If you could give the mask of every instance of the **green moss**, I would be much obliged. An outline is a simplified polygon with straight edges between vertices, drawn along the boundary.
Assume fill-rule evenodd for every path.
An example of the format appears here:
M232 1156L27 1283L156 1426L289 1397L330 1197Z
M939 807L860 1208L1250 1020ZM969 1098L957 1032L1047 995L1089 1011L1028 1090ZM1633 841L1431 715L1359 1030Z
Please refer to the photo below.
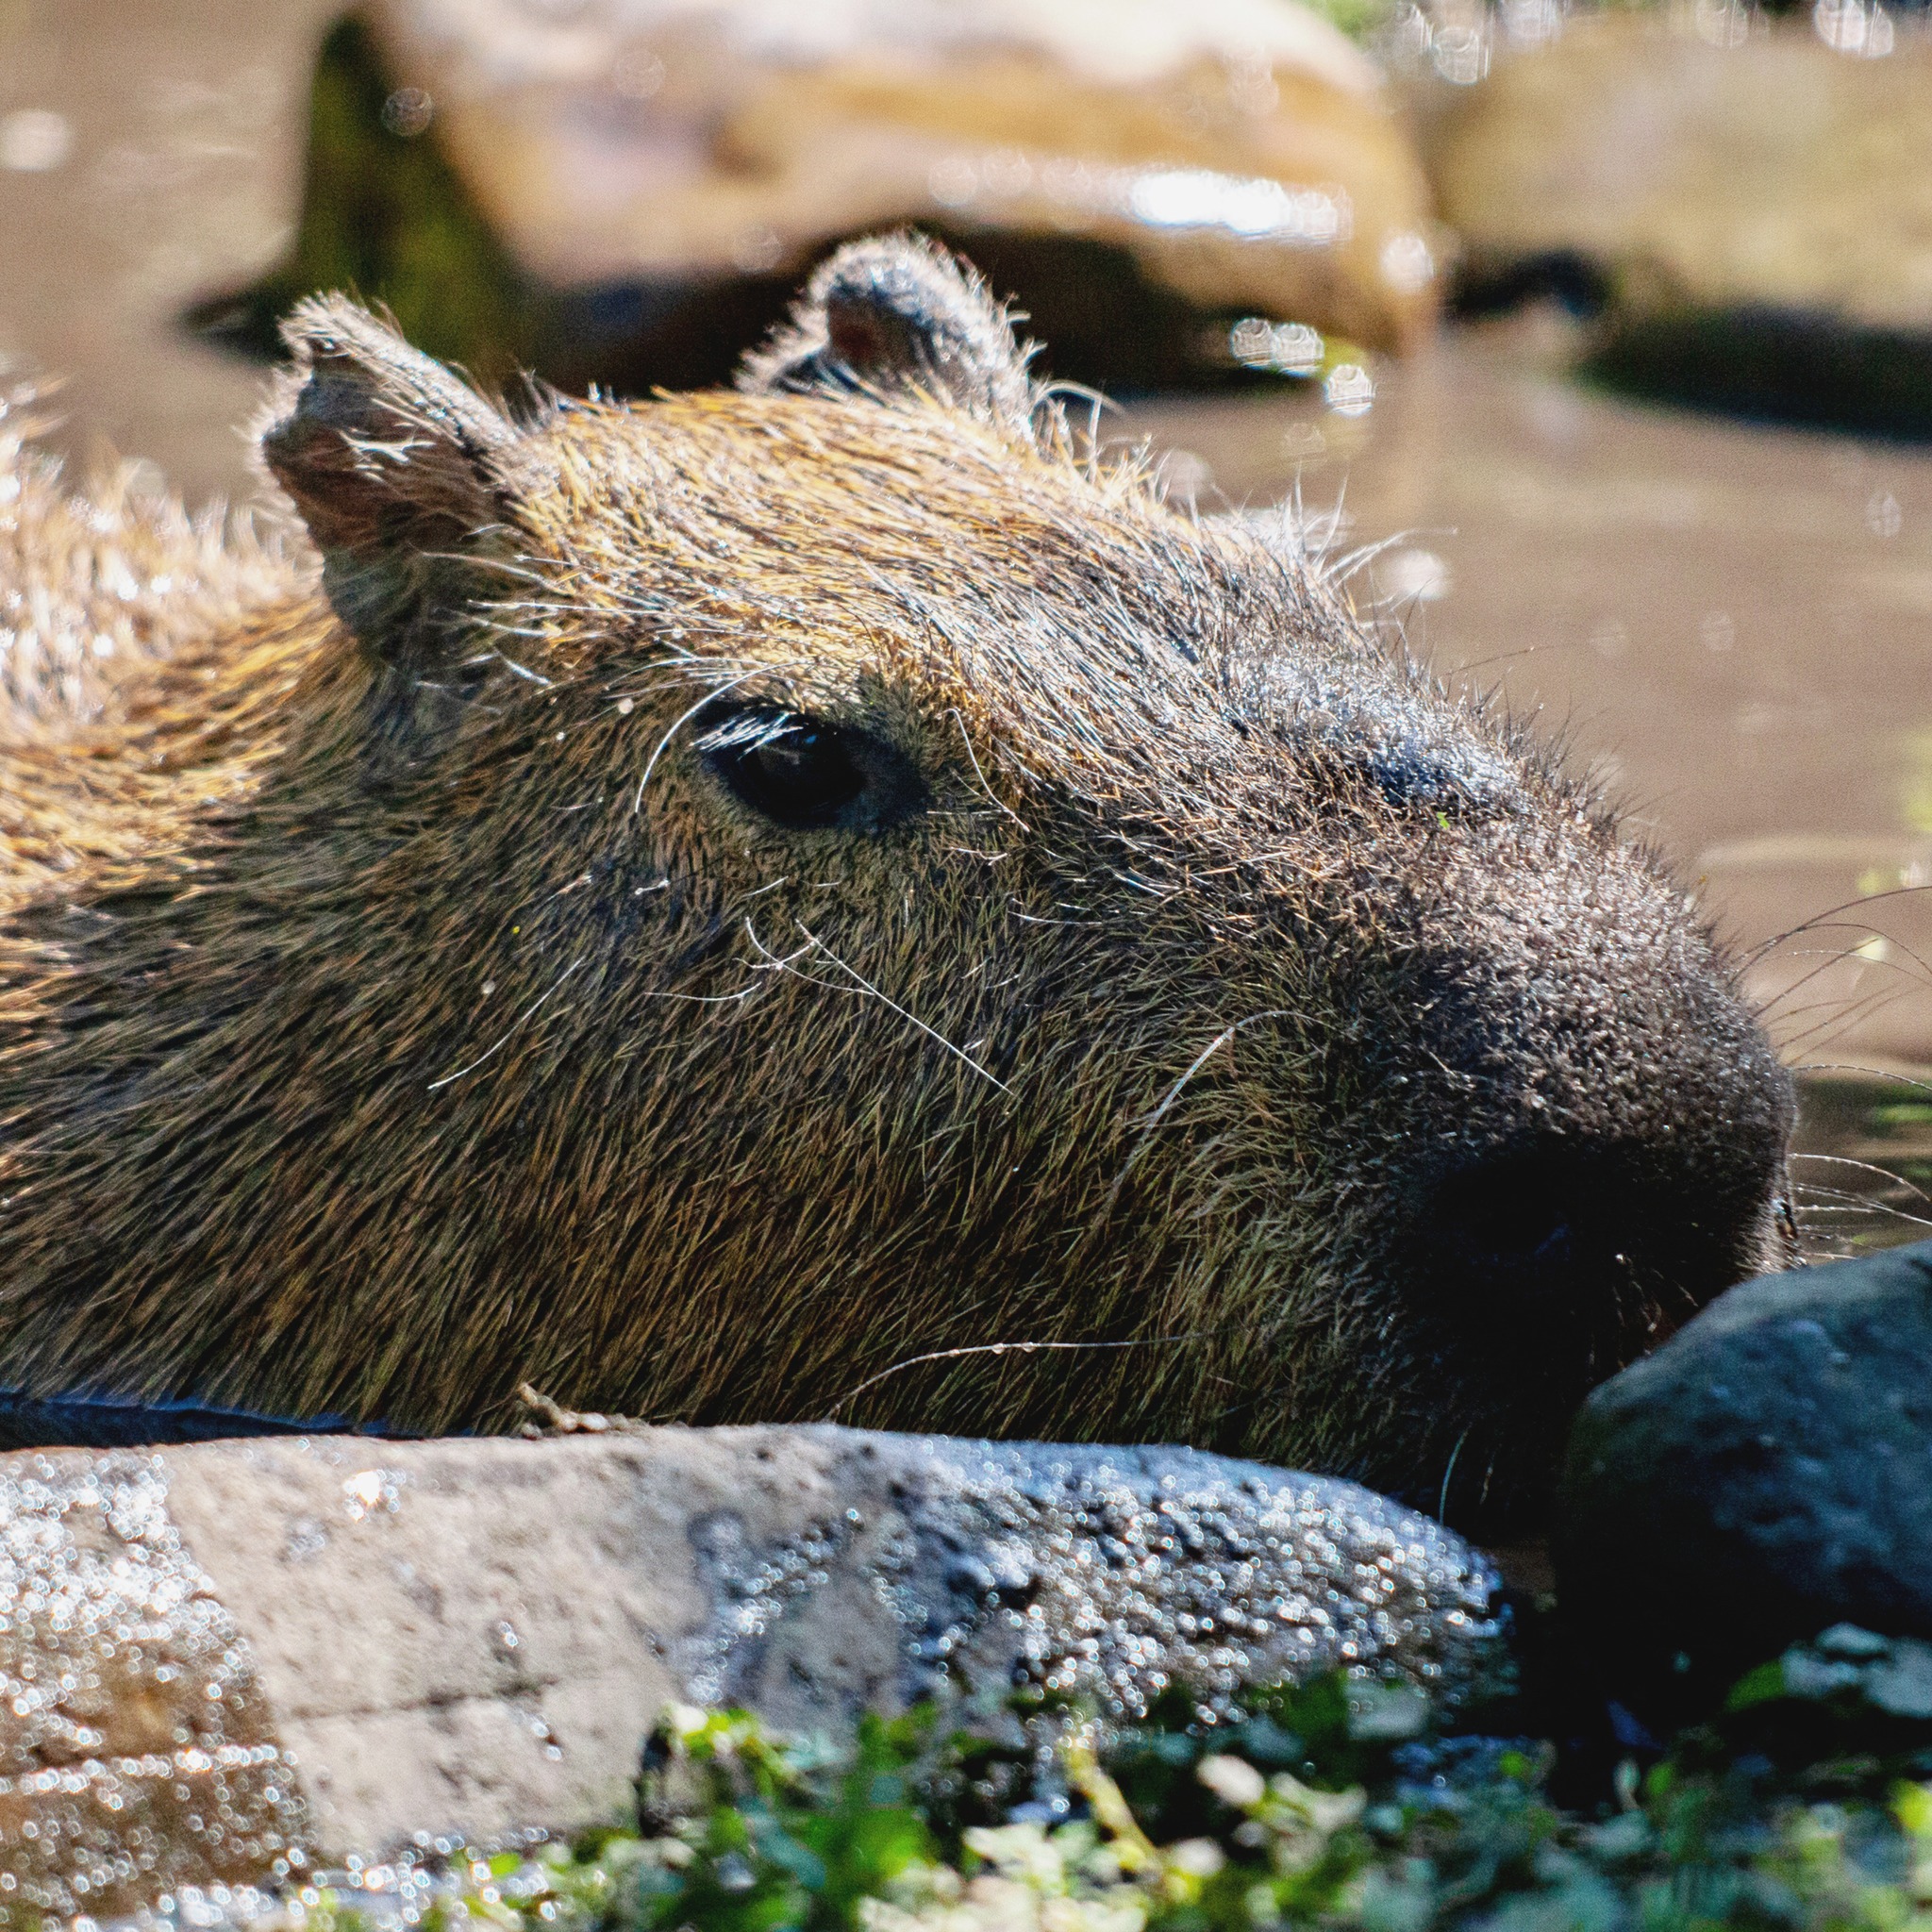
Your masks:
M1395 0L1309 0L1315 11L1324 16L1344 33L1359 42L1366 42L1387 25L1395 11Z

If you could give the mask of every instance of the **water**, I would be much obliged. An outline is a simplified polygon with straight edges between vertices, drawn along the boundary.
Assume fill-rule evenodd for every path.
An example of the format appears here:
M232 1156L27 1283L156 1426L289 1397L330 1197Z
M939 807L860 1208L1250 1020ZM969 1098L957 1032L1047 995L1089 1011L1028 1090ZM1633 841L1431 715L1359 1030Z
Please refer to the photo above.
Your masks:
M1932 1214L1932 1093L1909 1084L1932 1067L1932 452L1641 407L1589 392L1563 374L1576 344L1553 318L1452 331L1426 358L1371 370L1372 387L1144 404L1110 420L1109 433L1147 436L1171 453L1171 475L1205 506L1274 504L1298 488L1310 509L1335 512L1338 547L1388 544L1357 572L1356 587L1447 674L1498 683L1633 808L1633 829L1664 850L1748 962L1744 982L1792 1064L1807 1069L1802 1166L1809 1237L1819 1253L1914 1235ZM254 280L287 250L299 196L308 67L335 0L154 0L135 17L111 0L25 0L0 12L0 219L11 272L0 286L0 365L66 374L64 445L91 458L108 445L154 463L195 498L252 491L240 425L256 407L258 374L187 339L175 320L194 299Z
M1370 410L1342 416L1320 395L1158 403L1128 410L1116 428L1182 452L1175 473L1207 508L1267 506L1295 495L1340 553L1363 553L1355 591L1447 675L1495 685L1631 809L1631 829L1674 863L1742 961L1744 991L1804 1082L1799 1179L1808 1244L1819 1257L1932 1232L1931 1086L1932 946L1932 682L1924 675L1932 625L1932 451L1654 408L1590 391L1570 377L1571 326L1542 314L1449 333L1428 359L1380 368Z
M1814 1257L1854 1255L1908 1241L1932 1238L1932 1091L1925 1085L1837 1077L1808 1079L1803 1090L1803 1123L1794 1167L1803 1232Z

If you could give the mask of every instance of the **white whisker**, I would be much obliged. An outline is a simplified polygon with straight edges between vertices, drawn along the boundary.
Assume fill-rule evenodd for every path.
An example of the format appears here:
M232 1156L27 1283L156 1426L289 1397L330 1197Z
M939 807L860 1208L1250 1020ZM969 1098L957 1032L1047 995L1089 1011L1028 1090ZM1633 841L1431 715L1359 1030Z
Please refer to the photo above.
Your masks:
M506 1045L516 1033L562 986L583 962L580 958L567 968L555 984L518 1017L499 1040L475 1060L448 1075L429 1083L426 1091L434 1091L462 1078L480 1068Z
M1220 1048L1233 1041L1243 1027L1268 1019L1290 1019L1300 1017L1289 1009L1269 1009L1250 1014L1225 1027L1200 1053L1143 1124L1134 1145L1112 1184L1106 1206L1110 1209L1127 1176L1143 1151L1152 1133L1179 1098L1184 1090Z
M1017 1341L961 1346L929 1352L899 1361L863 1381L841 1397L826 1412L823 1420L831 1423L841 1411L867 1391L902 1371L931 1362L985 1354L998 1356L1056 1351L1105 1351L1166 1344L1178 1344L1204 1339L1204 1330L1181 1334L1099 1341Z

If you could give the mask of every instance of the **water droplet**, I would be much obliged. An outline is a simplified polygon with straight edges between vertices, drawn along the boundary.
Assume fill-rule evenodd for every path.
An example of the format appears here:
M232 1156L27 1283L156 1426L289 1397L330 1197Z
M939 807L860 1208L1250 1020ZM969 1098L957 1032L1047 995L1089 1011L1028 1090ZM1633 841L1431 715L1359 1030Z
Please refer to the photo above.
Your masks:
M1886 539L1896 538L1902 527L1903 516L1900 505L1890 491L1880 490L1874 492L1868 501L1865 512L1866 526L1874 535Z
M427 131L434 118L434 104L429 94L420 87L399 88L389 95L381 111L382 124L391 133L406 139L414 139Z
M15 172L44 173L59 169L70 157L74 143L73 128L66 117L53 109L19 108L0 118L0 167Z
M1375 384L1370 373L1357 363L1341 363L1330 373L1325 385L1325 393L1330 408L1335 413L1345 417L1361 415L1370 409L1375 398Z
M620 55L612 69L611 83L615 92L630 99L642 100L652 98L660 92L667 76L667 69L661 58L648 48L632 48Z

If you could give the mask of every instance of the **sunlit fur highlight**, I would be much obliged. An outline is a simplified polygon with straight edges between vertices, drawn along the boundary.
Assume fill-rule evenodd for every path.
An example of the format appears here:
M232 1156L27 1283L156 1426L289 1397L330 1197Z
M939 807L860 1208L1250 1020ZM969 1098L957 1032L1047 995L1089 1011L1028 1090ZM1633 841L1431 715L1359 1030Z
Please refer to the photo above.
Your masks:
M1578 1392L1724 1280L1774 1261L1788 1089L1685 897L1509 727L1383 647L1291 539L1169 508L1140 461L1092 462L1045 403L1020 417L858 391L715 393L545 408L480 460L491 508L471 544L433 559L440 618L460 641L461 700L373 638L345 635L299 526L275 543L191 525L166 505L76 498L16 447L0 569L42 600L42 653L86 672L16 676L0 752L8 914L0 935L0 1386L180 1397L428 1430L509 1425L522 1380L573 1406L698 1421L807 1418L975 1432L1176 1440L1359 1474L1436 1503L1452 1463L1471 1508L1535 1497ZM1636 1227L1627 1274L1590 1306L1443 1303L1428 1274L1431 1214L1464 1169L1547 1145L1630 1148L1642 1174L1708 1201L1709 1251L1688 1287ZM698 746L708 694L848 724L893 745L924 781L925 808L881 831L784 833L721 788ZM442 419L405 399L409 437L353 460L403 502L453 456ZM1125 1341L1125 1349L959 1354L891 1374L908 1357L991 1343ZM347 329L345 306L315 306L297 342ZM330 544L382 543L380 518Z

